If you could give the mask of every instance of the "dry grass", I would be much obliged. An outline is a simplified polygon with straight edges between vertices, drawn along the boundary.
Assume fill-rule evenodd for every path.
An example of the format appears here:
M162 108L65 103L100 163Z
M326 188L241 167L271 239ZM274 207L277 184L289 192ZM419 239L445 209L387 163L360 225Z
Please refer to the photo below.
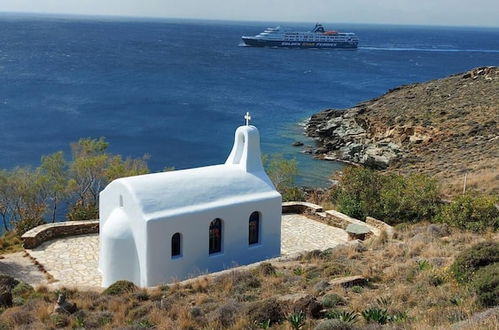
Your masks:
M489 160L475 163L472 168L466 171L466 191L475 191L479 193L498 194L499 192L499 159L489 159ZM465 175L463 172L461 175L457 175L446 178L442 178L441 185L443 194L447 197L457 196L463 193Z
M30 299L22 305L7 309L0 316L0 325L8 329L23 328L54 328L58 322L68 328L74 328L84 322L86 327L111 329L115 328L154 327L161 329L223 329L221 322L229 322L231 329L255 329L246 311L249 304L268 298L300 293L314 295L319 302L324 294L335 293L345 299L346 304L335 308L345 311L360 312L371 307L381 306L392 313L404 312L408 317L396 325L405 329L423 329L448 328L451 324L468 318L480 310L475 298L465 287L457 284L449 274L448 267L456 255L466 247L486 239L499 239L498 235L494 233L483 235L457 231L446 237L435 237L430 235L426 224L401 226L392 240L385 237L372 238L364 243L365 249L352 246L343 246L326 253L312 252L294 261L278 262L260 269L229 272L215 278L203 276L185 285L178 283L145 291L141 290L116 296L107 296L92 292L66 291L71 302L75 302L83 313L56 320L51 314L57 295L40 286ZM370 279L366 287L329 287L321 291L315 288L321 282L348 275L362 275ZM473 329L492 329L498 325L497 317L492 316L473 323ZM307 318L305 329L313 329L321 320ZM273 325L271 329L290 329L288 321ZM230 308L235 312L228 321L224 308ZM358 316L356 325L360 327L366 324L362 317ZM288 314L292 306L281 303Z
M0 238L0 255L10 253L18 252L23 251L22 242L22 241L17 234L13 231L9 231L4 235Z

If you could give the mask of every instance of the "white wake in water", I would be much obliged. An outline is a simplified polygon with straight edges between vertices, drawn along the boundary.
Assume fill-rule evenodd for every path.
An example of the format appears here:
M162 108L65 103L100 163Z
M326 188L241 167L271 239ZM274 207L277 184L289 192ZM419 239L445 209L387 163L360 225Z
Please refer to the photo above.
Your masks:
M373 47L366 46L362 47L358 47L358 49L363 50L367 50L390 51L412 51L435 52L469 52L490 53L499 53L499 50L481 49L465 49L443 48L417 48L409 47L405 48L399 47Z

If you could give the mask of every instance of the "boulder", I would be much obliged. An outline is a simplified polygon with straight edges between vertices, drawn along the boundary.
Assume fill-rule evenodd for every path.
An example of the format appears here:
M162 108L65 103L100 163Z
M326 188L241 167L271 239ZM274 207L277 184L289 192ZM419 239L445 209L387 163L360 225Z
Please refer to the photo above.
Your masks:
M327 281L323 280L322 280L315 284L313 288L315 292L319 294L325 291L330 285Z
M309 318L320 318L322 315L323 305L319 302L318 302L316 298L310 295L308 295L298 300L293 304L292 309L294 313L302 313Z
M354 239L363 240L365 239L367 234L371 232L370 228L366 226L357 224L349 224L346 228L345 230L348 234L350 239Z
M351 276L338 278L333 280L328 283L333 286L341 286L345 287L358 286L362 286L366 285L368 281L365 277L357 275L358 276Z
M75 303L71 303L66 300L66 298L65 294L59 294L57 301L54 307L54 311L52 311L56 314L72 314L76 312L77 308Z

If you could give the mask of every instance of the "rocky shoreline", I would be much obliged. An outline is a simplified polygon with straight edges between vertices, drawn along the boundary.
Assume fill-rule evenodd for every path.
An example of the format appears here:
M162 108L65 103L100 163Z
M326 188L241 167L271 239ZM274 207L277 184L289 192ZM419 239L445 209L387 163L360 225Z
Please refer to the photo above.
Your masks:
M313 115L305 125L305 135L316 139L316 146L304 151L312 153L317 158L364 165L375 169L392 170L399 172L421 172L433 174L449 180L469 172L480 173L484 170L491 171L495 181L492 185L493 190L497 190L499 185L497 175L499 148L498 122L499 116L499 67L482 67L441 79L398 87L377 98L362 103L348 109L328 109Z

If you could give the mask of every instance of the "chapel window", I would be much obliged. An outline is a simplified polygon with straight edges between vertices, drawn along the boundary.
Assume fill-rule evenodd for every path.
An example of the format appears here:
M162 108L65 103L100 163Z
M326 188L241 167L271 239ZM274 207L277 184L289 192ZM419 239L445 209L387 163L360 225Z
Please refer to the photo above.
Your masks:
M181 235L180 233L176 233L172 236L171 243L171 253L172 257L179 256L181 255Z
M211 254L221 252L222 248L222 220L218 218L217 218L210 223L209 232L209 254Z
M260 217L260 213L255 211L250 215L249 222L249 244L255 244L259 243L259 237Z

